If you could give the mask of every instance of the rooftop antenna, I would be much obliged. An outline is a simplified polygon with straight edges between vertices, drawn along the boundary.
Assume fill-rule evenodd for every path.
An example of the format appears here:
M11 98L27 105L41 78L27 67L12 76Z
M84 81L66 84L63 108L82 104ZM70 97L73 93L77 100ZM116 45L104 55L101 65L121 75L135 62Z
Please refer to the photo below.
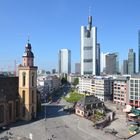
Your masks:
M30 41L30 37L28 33L27 43L31 42Z
M91 14L91 6L89 6L89 17Z
M92 16L90 15L91 13L91 6L89 6L89 11L88 22L89 30L91 30L92 26Z

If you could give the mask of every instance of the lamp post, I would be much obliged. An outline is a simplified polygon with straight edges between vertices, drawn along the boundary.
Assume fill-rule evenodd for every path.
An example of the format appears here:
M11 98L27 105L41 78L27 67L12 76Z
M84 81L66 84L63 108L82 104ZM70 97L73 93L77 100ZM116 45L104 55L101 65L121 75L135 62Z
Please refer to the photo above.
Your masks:
M47 129L46 126L46 106L47 102L46 97L46 92L45 94L45 131Z

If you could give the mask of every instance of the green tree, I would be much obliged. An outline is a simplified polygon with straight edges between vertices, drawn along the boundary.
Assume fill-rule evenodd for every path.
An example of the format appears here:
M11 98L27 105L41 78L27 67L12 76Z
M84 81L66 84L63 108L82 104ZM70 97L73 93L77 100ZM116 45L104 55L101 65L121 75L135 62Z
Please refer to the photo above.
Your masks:
M62 86L63 85L67 83L67 78L62 78L61 81Z
M75 86L79 84L79 78L74 78L73 86L74 84Z

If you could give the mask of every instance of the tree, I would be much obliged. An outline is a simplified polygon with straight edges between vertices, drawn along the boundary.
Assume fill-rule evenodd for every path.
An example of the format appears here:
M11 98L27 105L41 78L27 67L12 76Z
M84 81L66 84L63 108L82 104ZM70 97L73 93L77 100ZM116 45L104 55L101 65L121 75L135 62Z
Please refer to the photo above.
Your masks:
M75 86L79 84L79 78L74 78L73 86L74 84Z
M67 83L67 78L62 78L61 81L62 86L63 85Z

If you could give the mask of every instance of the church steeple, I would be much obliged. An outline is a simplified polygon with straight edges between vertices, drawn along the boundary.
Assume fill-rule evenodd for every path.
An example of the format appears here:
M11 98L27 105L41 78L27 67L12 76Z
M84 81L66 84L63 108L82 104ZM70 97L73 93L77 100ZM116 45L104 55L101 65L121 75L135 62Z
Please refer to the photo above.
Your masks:
M23 59L23 66L34 66L34 55L31 49L32 48L30 43L29 42L29 38L28 41L25 47L25 51L22 57Z
M25 46L25 51L22 57L22 65L19 65L18 70L19 74L19 87L20 103L20 119L25 120L30 120L36 117L36 115L37 109L36 111L37 105L37 78L37 68L38 67L34 66L34 54L33 54L31 45L28 38L28 40Z

